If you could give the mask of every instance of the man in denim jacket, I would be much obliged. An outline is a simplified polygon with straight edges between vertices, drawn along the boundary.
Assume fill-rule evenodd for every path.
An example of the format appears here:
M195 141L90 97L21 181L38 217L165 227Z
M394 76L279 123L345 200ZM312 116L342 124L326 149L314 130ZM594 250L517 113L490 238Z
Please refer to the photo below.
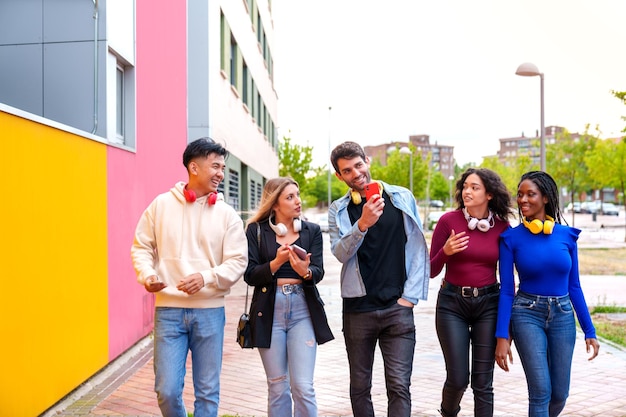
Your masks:
M411 192L405 188L378 182L381 191L366 201L365 187L371 180L369 161L360 145L354 142L343 142L332 151L331 160L337 177L351 188L346 195L334 201L329 208L329 229L332 253L343 264L341 274L341 292L343 300L343 329L350 369L350 395L354 416L373 417L374 413L371 397L372 371L375 347L379 344L384 362L388 400L388 416L409 417L411 413L410 387L415 341L413 306L427 297L430 272L429 254L415 200Z

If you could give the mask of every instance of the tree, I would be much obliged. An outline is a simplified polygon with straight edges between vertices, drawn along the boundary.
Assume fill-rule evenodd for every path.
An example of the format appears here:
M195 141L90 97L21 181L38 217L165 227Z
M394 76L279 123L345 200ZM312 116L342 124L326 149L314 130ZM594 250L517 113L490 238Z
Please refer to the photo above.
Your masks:
M617 98L622 101L623 104L626 105L626 90L625 92L611 91L612 94ZM626 121L626 116L621 116L622 120ZM626 127L623 128L622 132L626 132Z
M578 138L574 138L566 129L562 134L558 136L556 141L548 146L546 150L548 172L552 175L556 182L560 186L566 188L569 195L569 201L574 202L575 195L580 195L591 183L588 167L585 161L585 155L593 150L597 139L588 133L588 126L584 134ZM575 213L572 209L572 226L575 226Z
M619 141L605 140L598 141L594 149L587 155L585 159L587 163L590 175L598 180L598 182L605 186L617 188L621 190L622 195L624 195L626 182L626 139L622 137ZM626 241L626 232L625 234L625 243Z
M313 146L303 146L291 143L291 138L287 137L283 137L282 141L279 142L278 150L279 168L279 176L290 176L300 184L301 195L306 189L306 183L305 179L307 174L311 171L312 155Z
M518 155L520 156L507 158L503 164L497 156L488 157L484 157L480 167L490 169L498 174L512 196L517 196L517 188L521 177L524 173L537 168L533 164L529 155Z

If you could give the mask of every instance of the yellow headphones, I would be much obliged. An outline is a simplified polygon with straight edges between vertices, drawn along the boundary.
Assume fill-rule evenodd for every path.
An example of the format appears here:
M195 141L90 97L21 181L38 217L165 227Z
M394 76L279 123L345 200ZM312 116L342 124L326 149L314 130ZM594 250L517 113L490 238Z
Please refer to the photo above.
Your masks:
M542 232L547 235L552 234L555 224L554 219L550 216L546 215L546 219L543 223L540 219L535 219L530 222L527 221L523 215L521 218L524 225L531 233L535 234L539 234Z
M353 204L357 205L361 204L362 200L362 198L359 192L351 189L350 193ZM381 181L376 181L379 185L380 190L380 194L382 195L383 189L383 185Z
M362 200L362 198L359 192L357 191L351 190L351 199L354 204L357 205L361 204Z

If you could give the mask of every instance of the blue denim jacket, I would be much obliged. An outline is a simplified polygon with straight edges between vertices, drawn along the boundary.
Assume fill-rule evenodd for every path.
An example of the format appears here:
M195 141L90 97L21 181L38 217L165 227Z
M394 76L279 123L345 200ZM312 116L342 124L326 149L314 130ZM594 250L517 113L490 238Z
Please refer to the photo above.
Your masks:
M404 287L402 298L414 304L427 299L430 274L430 263L427 244L422 229L422 225L413 195L405 188L383 183L383 189L389 195L391 204L403 212L404 225L407 241L405 247L405 265L407 277ZM350 201L350 190L346 195L334 201L329 208L329 231L332 254L342 263L341 278L341 294L343 298L352 298L366 296L366 290L360 273L357 252L367 232L360 232L357 223L351 224L347 208Z

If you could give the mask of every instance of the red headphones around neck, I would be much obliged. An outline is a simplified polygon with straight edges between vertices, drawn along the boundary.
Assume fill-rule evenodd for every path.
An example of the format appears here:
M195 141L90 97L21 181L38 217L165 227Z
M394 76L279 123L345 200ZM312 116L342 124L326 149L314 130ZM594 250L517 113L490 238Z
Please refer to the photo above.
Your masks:
M196 193L192 190L188 190L187 185L186 183L183 189L184 196L187 202L191 202L191 203L195 202L197 198ZM209 205L214 205L217 201L218 197L218 193L214 192L210 192L207 198L207 201Z

